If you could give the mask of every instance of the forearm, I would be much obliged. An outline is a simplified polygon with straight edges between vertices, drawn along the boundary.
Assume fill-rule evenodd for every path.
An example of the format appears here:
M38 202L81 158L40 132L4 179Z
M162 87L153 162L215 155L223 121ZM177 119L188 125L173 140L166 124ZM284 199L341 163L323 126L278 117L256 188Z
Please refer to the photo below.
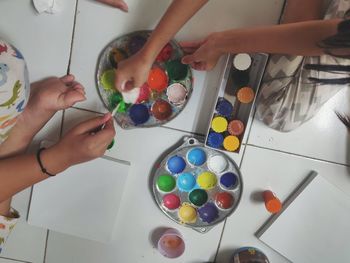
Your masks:
M281 23L292 23L305 21L322 19L323 16L322 11L324 3L324 0L286 0L286 4L284 12Z
M165 13L142 50L142 52L147 59L153 62L157 55L166 44L195 13L203 6L209 1L207 0L174 0Z
M328 37L337 33L337 26L341 20L337 19L331 20L321 20L279 25L274 26L262 27L224 31L217 34L215 46L223 53L246 53L261 52L275 54L297 55L312 56L316 56L324 54L324 50L318 47L317 43Z
M22 155L8 158L0 160L0 203L6 200L12 196L20 191L37 183L43 180L48 178L48 176L42 172L34 154L30 154L26 155ZM63 160L56 154L59 153L55 146L41 152L41 158L43 165L47 168L50 173L57 174L63 171L69 167L68 162Z

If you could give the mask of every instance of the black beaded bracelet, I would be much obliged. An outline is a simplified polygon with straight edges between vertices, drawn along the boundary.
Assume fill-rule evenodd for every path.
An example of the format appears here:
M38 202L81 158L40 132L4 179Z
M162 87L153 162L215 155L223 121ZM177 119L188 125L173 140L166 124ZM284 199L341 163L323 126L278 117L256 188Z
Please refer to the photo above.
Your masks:
M42 173L43 173L51 177L54 176L56 175L54 174L49 173L45 167L43 165L41 159L41 152L47 148L41 148L37 151L37 155L36 155L38 163L41 169Z

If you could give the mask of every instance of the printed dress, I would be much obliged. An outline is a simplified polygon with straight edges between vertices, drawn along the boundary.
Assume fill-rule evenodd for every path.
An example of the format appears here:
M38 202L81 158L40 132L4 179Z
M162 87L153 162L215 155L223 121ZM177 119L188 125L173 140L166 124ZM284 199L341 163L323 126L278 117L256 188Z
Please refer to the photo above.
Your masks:
M257 112L257 117L270 127L283 132L288 132L298 127L313 117L327 101L342 89L349 86L349 84L339 85L334 85L316 84L310 81L309 78L325 79L349 77L349 73L325 72L305 69L303 65L312 64L350 65L350 60L327 55L312 57L295 56L271 55L258 97ZM324 19L340 18L344 18L347 10L350 8L350 0L335 0L330 3Z
M23 57L19 51L9 44L1 40L0 41L0 144L6 140L11 129L15 124L18 116L24 109L27 103L29 96L29 89L30 89L26 64ZM13 209L11 209L9 217L0 216L0 255L5 242L11 231L14 227L20 215Z

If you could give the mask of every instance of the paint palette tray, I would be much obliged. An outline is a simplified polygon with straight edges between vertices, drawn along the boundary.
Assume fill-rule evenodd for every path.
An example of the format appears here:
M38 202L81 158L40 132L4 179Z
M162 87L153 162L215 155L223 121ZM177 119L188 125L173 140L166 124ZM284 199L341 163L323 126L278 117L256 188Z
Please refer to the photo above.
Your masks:
M164 214L174 221L202 233L206 232L232 214L238 206L241 197L242 189L242 182L240 172L235 162L222 152L209 148L205 147L203 143L194 138L185 137L181 145L159 160L156 164L150 178L154 199Z
M259 88L265 69L267 63L268 55L260 53L254 54L244 54L230 55L227 60L226 65L220 85L217 102L214 109L207 133L205 145L212 148L232 152L239 153L246 129L250 114L253 108L255 98Z
M190 67L181 63L181 59L184 54L179 45L172 39L161 51L158 55L150 71L147 82L140 87L134 88L131 92L122 94L115 89L114 80L115 71L118 67L118 63L138 52L146 42L152 31L137 31L120 37L111 42L102 52L99 58L97 69L96 78L99 94L106 108L110 111L118 107L115 117L118 124L123 128L128 128L151 127L163 125L173 119L182 111L190 97L192 90L192 73Z

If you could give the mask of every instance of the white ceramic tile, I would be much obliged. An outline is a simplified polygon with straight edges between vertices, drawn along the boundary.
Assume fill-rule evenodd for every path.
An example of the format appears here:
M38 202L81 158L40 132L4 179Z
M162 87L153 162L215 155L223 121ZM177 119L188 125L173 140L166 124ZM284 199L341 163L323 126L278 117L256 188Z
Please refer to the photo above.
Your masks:
M149 175L156 162L163 153L182 140L186 133L166 128L152 128L148 129L123 130L117 128L116 145L106 154L116 158L131 161L131 168L128 180L125 187L124 200L120 207L120 212L117 224L115 241L109 245L105 245L56 233L50 231L47 256L47 262L96 262L97 260L105 262L113 262L117 260L121 262L169 262L154 249L150 240L153 231L161 227L174 227L180 230L184 236L187 248L183 256L176 260L168 260L174 262L200 262L212 260L216 252L222 228L222 224L215 227L204 235L176 224L164 216L155 204L148 186L149 182ZM95 114L85 111L72 109L65 112L64 131L79 121L90 118ZM239 163L238 155L234 155L234 159Z
M171 1L146 1L134 0L128 1L130 12L126 14L119 11L85 0L79 1L76 32L73 50L71 70L86 87L88 100L79 104L78 107L101 112L105 110L98 96L95 81L95 74L98 55L107 44L116 37L132 31L153 28ZM277 22L283 1L270 0L262 2L237 0L239 1L211 1L195 16L191 19L175 38L179 40L192 40L205 37L209 33L234 27L248 26L266 24L273 24ZM218 67L212 72L207 73L199 72L194 72L195 81L193 93L188 105L182 113L166 126L186 131L205 134L209 119L210 112L215 101L217 85L223 63L219 63ZM208 19L208 17L220 17L220 19ZM147 15L142 14L147 9ZM90 19L97 16L99 19Z
M16 261L11 259L1 258L0 256L0 263L17 263L22 262L23 263L23 261Z
M254 121L248 142L250 144L293 153L344 164L350 164L350 152L349 148L350 134L334 113L335 110L345 113L350 113L350 91L347 89L343 89L324 105L316 116L293 131L286 133L282 133L269 128L259 121L254 119Z
M266 210L264 204L261 200L261 191L269 189L273 191L283 202L296 187L304 180L311 170L317 171L319 175L324 177L345 192L349 193L350 189L349 174L349 168L345 166L330 163L278 152L270 150L247 146L241 169L243 177L244 190L241 201L236 213L227 220L218 256L217 262L227 262L235 249L244 246L254 246L262 250L269 258L271 262L287 262L284 258L258 240L254 235L257 230L264 224L269 217L269 213Z
M67 71L70 49L75 7L75 0L61 0L63 8L62 12L52 15L46 14L38 15L32 5L32 1L14 0L3 0L0 4L0 36L14 45L22 52L28 64L31 82L51 75L64 75Z

